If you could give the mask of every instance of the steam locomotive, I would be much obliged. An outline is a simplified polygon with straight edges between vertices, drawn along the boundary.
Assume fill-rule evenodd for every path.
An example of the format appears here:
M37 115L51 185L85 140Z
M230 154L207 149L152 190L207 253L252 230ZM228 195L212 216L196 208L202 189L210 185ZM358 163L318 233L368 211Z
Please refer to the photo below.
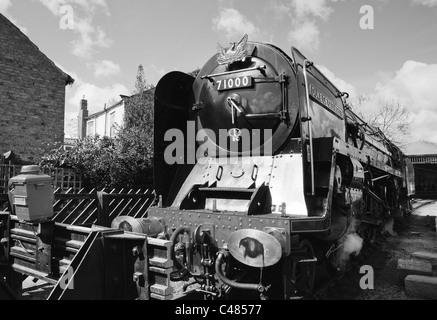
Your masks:
M149 218L157 219L171 238L175 270L171 275L172 281L183 281L207 298L222 298L245 297L267 299L288 299L309 294L314 290L316 266L322 262L334 267L344 239L349 233L354 233L366 242L372 242L381 231L386 221L401 213L406 203L406 160L400 149L387 139L381 131L368 125L353 112L347 102L348 94L340 91L314 64L295 48L291 48L291 56L271 44L250 42L247 36L225 48L219 45L219 52L208 61L195 78L182 72L171 72L162 78L155 90L155 189L161 197L160 205L149 210Z
M359 242L372 243L383 228L386 222L401 214L408 204L407 181L407 161L400 149L387 139L381 131L368 125L353 112L346 101L348 94L342 92L296 49L292 48L290 56L271 44L251 42L246 35L241 41L219 49L195 77L182 72L172 72L164 76L155 89L154 131L154 149L155 189L160 201L143 216L118 216L122 205L108 201L110 195L101 191L89 205L83 202L91 196L79 194L77 209L70 200L53 218L52 197L41 175L16 177L16 186L9 193L10 212L0 212L0 298L20 291L24 275L43 280L55 286L48 299L157 299L168 300L200 294L204 299L290 299L310 295L314 290L317 271L322 264L334 273L342 268L341 259L348 255L345 243L351 236ZM79 209L96 203L100 205L89 217L78 216ZM54 219L61 214L76 222L69 225ZM42 201L51 210L41 210ZM53 207L58 210L62 203L58 201ZM72 195L57 195L68 200ZM32 182L36 188L27 187Z

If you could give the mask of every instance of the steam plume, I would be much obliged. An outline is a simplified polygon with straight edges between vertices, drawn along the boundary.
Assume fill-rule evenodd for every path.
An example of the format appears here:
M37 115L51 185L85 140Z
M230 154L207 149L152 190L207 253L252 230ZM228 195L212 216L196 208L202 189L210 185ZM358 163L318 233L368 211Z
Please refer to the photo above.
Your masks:
M354 219L353 218L346 233L339 241L339 248L336 255L335 262L337 269L341 270L345 268L352 254L356 256L360 254L363 246L363 240L356 231L358 226L360 222Z

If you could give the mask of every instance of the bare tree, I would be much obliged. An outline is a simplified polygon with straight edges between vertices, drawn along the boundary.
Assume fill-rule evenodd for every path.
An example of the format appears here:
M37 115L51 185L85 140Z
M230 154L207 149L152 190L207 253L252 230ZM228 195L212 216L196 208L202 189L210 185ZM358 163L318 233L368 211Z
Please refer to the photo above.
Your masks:
M390 100L386 99L378 99L367 97L363 95L360 95L351 103L353 110L365 121L370 125L381 130L388 139L397 146L402 148L407 144L407 139L410 135L410 126L411 122L410 118L410 114L404 105L399 100L393 99Z
M120 101L115 98L110 98L107 102L107 106L112 106L120 102Z

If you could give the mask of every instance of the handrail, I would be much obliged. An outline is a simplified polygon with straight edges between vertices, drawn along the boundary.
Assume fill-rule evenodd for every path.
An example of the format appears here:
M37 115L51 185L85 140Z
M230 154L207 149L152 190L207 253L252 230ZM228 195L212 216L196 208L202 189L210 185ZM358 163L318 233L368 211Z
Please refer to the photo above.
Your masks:
M312 135L311 122L312 120L310 116L310 100L308 87L307 68L313 65L314 64L306 59L304 61L303 72L305 83L306 97L306 101L307 117L309 134L310 150L310 156L311 178L311 195L314 196L315 194L315 181L314 166L313 145L313 139Z
M240 69L226 72L208 75L202 76L201 79L206 79L210 80L214 77L222 76L227 75L244 72L253 71L260 70L258 71L264 70L267 68L266 65L262 65L256 67L245 69Z

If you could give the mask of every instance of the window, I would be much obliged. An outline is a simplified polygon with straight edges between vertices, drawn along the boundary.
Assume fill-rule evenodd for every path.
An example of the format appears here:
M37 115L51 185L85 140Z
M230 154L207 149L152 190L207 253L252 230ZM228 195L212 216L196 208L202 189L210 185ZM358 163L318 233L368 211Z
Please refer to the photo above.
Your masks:
M88 121L87 124L87 136L94 136L95 134L95 122L93 119L92 121Z
M115 111L110 114L110 136L112 139L115 135L116 134L115 129L116 129L115 126Z

